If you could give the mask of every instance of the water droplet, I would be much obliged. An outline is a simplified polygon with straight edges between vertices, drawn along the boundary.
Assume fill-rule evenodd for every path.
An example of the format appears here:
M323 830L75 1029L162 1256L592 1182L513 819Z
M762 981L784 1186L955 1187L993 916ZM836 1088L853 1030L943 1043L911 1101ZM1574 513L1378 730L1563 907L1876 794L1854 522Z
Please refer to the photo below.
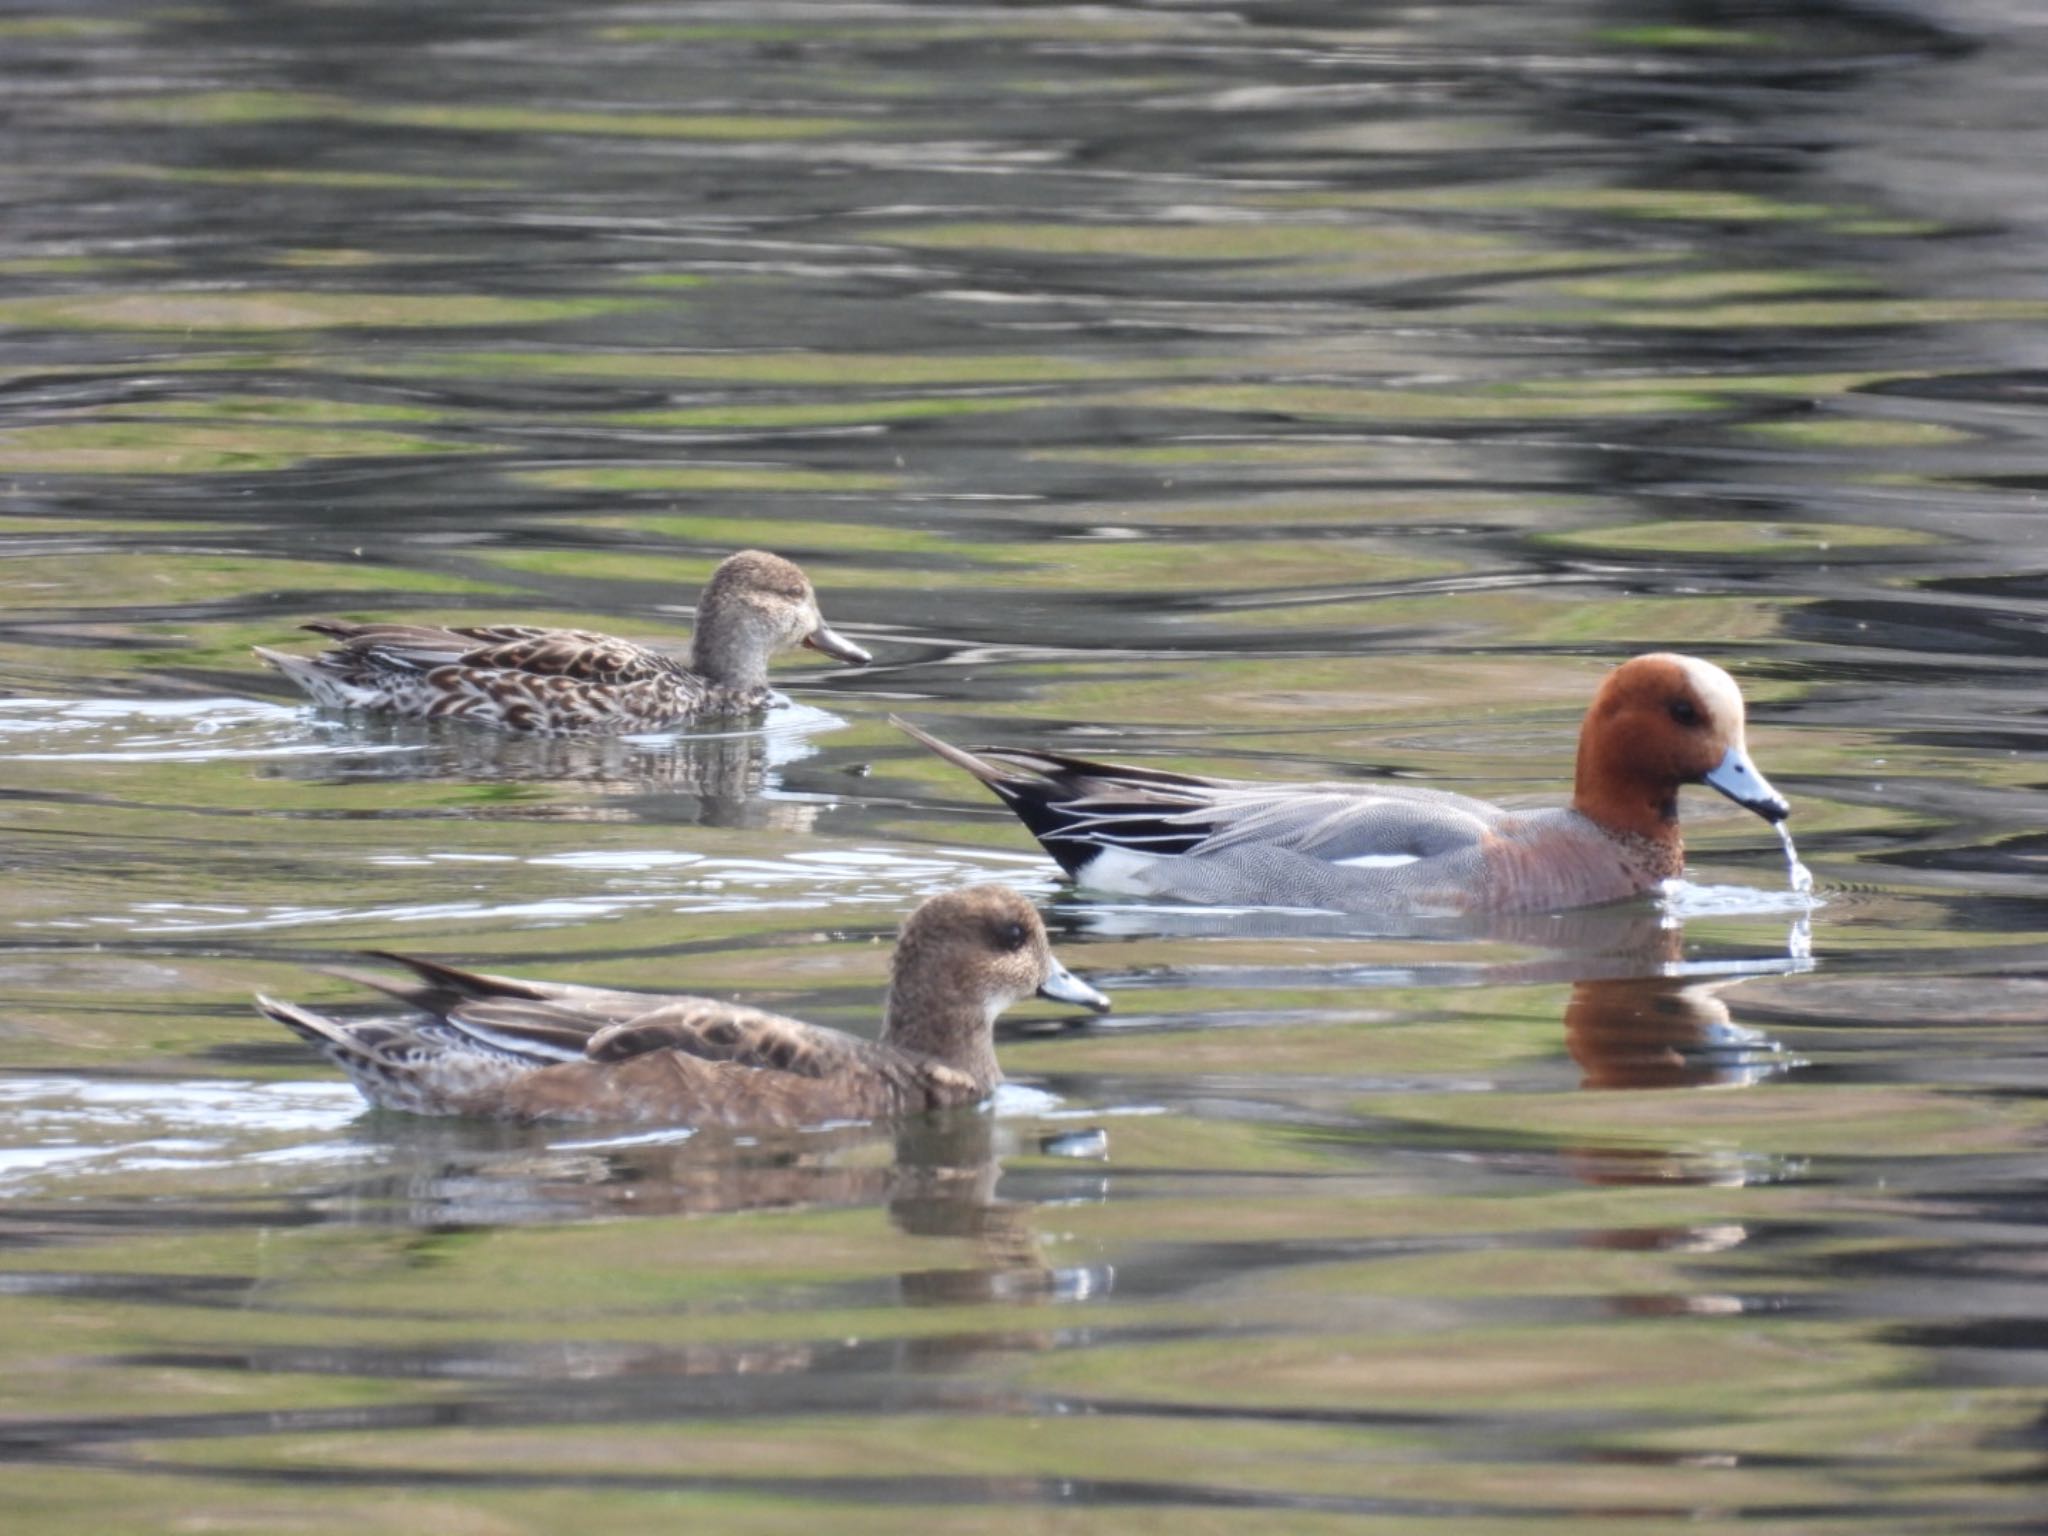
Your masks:
M1794 893L1804 897L1811 897L1814 885L1813 876L1806 866L1799 860L1791 834L1784 822L1775 823L1775 829L1785 853L1787 862L1789 884Z
M1793 923L1787 934L1787 955L1794 961L1810 961L1812 957L1812 940L1810 914L1801 914Z

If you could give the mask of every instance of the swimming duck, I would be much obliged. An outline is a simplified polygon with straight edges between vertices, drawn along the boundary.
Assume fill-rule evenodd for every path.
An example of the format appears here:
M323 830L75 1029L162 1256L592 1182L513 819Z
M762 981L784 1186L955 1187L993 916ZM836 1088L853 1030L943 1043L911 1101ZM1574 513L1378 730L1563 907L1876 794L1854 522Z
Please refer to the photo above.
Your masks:
M1581 725L1573 797L1564 809L1511 810L1458 794L1415 787L1324 783L1258 783L1107 764L1042 750L954 747L899 719L893 722L932 751L981 780L1003 800L1070 876L1111 892L1200 902L1325 907L1359 912L1466 913L1556 910L1637 896L1683 870L1677 791L1682 784L1704 783L1774 824L1791 810L1747 755L1743 696L1725 670L1697 658L1661 652L1632 658L1605 677Z
M737 1004L471 973L430 960L379 953L414 973L415 981L347 974L420 1009L421 1018L341 1022L266 996L256 999L260 1011L299 1034L345 1071L372 1106L421 1114L477 1116L525 1121L628 1122L691 1126L796 1127L875 1118L980 1101L1003 1080L993 1049L993 1021L1010 1005L1033 994L1106 1012L1110 1001L1057 962L1036 909L1008 886L979 885L929 898L904 921L893 958L881 1037L871 1040Z
M850 664L866 664L871 655L824 624L811 584L794 562L751 549L729 556L713 573L699 600L689 662L603 633L512 625L445 627L319 620L301 626L339 642L318 656L304 657L256 646L255 653L323 705L372 710L410 718L456 718L519 732L558 735L658 729L761 709L768 700L767 665L773 653L798 643Z

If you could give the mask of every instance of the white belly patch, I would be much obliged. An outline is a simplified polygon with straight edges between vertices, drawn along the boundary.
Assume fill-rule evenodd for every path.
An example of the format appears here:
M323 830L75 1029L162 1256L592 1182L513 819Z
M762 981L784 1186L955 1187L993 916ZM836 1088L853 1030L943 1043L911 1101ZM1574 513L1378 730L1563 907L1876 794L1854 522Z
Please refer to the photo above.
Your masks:
M1128 895L1157 895L1156 887L1149 875L1160 861L1157 855L1140 853L1118 847L1105 847L1082 868L1078 877L1088 885L1110 893Z

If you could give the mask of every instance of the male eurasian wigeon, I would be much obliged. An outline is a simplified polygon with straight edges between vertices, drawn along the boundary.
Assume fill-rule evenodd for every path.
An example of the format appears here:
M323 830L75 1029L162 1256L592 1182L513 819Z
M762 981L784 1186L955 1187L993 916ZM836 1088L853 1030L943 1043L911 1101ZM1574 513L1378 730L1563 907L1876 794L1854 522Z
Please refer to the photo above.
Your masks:
M416 982L353 976L420 1009L424 1018L342 1022L260 995L259 1010L302 1036L345 1071L372 1106L421 1114L510 1119L742 1127L794 1127L872 1119L980 1101L1003 1080L992 1046L995 1018L1030 994L1105 1011L1110 1001L1057 962L1034 906L1009 887L982 884L929 898L904 921L894 954L881 1036L872 1040L732 1003L475 974L419 958L379 955L413 970Z
M513 625L451 627L317 620L301 626L339 642L311 658L255 647L255 653L325 706L370 710L408 718L454 718L521 732L552 734L614 733L658 729L759 710L768 700L767 666L775 652L798 643L851 664L866 664L871 655L826 626L810 583L798 565L772 554L749 550L730 555L713 573L698 604L689 662L603 633Z
M1703 782L1775 824L1791 809L1752 763L1744 742L1744 699L1726 671L1692 656L1653 654L1633 658L1605 677L1581 725L1573 799L1564 809L1511 810L1455 793L1399 786L1232 781L1096 762L1051 752L1003 748L960 749L897 719L899 727L994 790L1073 879L1114 892L1197 902L1321 907L1364 912L1463 913L1557 910L1635 896L1682 872L1677 791L1682 784Z

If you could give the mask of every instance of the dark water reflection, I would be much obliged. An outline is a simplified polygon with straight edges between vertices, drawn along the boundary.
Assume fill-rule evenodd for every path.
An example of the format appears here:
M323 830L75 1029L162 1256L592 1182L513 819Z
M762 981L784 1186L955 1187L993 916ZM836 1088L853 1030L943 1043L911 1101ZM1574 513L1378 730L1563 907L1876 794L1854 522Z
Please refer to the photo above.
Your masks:
M33 7L0 18L8 154L0 191L0 1041L0 1421L11 1529L717 1530L1062 1529L2023 1529L2041 1473L2043 865L2044 387L2042 28L2010 2L1015 7L1011 5ZM545 974L726 995L870 1028L888 933L919 895L984 877L1042 896L1063 951L1120 1003L1096 1026L1023 1012L1000 1044L1015 1084L990 1114L791 1137L619 1139L380 1120L245 1005L353 946L396 946ZM1141 907L1063 890L1007 817L884 723L1270 777L1397 777L1512 798L1560 794L1586 694L1615 657L1674 645L1730 666L1825 903L1804 919L1770 838L1716 801L1687 799L1691 879L1664 904L1482 927ZM327 718L299 708L247 656L315 613L572 621L678 642L703 575L741 543L799 558L874 668L784 667L792 706L731 735L544 744Z
M1719 993L1727 984L1657 978L1588 979L1575 983L1564 1021L1568 1049L1583 1071L1587 1088L1636 1089L1749 1085L1796 1064L1770 1038L1735 1023Z

